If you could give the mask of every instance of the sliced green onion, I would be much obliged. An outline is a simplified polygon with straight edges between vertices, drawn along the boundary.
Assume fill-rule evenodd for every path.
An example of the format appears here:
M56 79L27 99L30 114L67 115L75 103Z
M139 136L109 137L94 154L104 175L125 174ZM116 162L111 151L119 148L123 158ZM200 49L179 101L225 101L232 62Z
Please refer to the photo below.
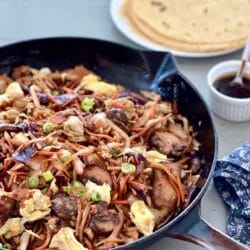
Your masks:
M109 151L109 152L112 157L116 157L120 154L119 153L115 148L111 148Z
M81 107L84 111L88 112L92 109L95 104L95 102L91 99L87 97L81 102Z
M61 93L59 91L55 89L56 90L52 90L52 94L53 96L57 96Z
M55 231L57 228L57 226L55 225L49 225L49 228L51 231Z
M130 173L134 174L136 171L136 166L130 163L123 163L121 166L121 171L126 174Z
M73 185L76 189L77 190L77 194L80 196L83 196L86 192L85 186L79 181L75 181L74 180Z
M54 126L51 122L47 122L43 124L43 132L48 134L52 132L53 132L54 128Z
M46 182L49 182L53 180L54 178L54 177L51 171L49 170L48 170L42 174Z
M66 162L71 156L71 155L70 151L66 150L65 151L64 149L60 151L59 158L62 163Z
M42 194L46 194L48 190L47 186L46 188L44 188L41 190Z
M29 176L28 183L29 188L33 188L31 189L36 188L39 186L39 177L37 176L31 176L30 178Z
M75 180L73 183L74 187L79 188L81 188L85 186L79 181Z
M3 248L6 249L11 250L11 245L7 243L3 245Z
M92 192L91 195L91 200L95 202L100 201L101 198L99 193L97 192Z
M70 194L72 189L71 190L71 186L65 186L64 188L63 186L63 191L69 195Z
M84 196L86 194L86 190L83 186L83 188L79 188L77 191L77 194L80 196Z

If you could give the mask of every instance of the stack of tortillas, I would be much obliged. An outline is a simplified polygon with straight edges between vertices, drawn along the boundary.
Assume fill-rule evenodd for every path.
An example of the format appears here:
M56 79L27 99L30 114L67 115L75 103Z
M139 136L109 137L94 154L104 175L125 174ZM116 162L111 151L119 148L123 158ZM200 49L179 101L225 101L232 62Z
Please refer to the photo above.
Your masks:
M238 48L244 45L246 37L250 30L250 0L125 0L121 14L125 16L133 31L141 36L165 47L183 51L202 52L220 51L229 49Z

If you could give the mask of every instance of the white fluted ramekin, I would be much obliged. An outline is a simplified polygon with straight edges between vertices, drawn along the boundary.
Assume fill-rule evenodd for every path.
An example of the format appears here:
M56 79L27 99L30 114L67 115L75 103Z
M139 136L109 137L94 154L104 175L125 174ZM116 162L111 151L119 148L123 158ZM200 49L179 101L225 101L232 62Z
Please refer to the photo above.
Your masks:
M214 86L214 82L219 78L229 73L236 72L240 65L241 61L231 60L233 61L225 61L218 64L211 68L207 75L207 79L209 90L209 101L211 109L220 117L230 121L234 121L237 122L250 120L250 98L235 98L227 96L217 91ZM250 75L250 63L247 63L245 69L244 73Z

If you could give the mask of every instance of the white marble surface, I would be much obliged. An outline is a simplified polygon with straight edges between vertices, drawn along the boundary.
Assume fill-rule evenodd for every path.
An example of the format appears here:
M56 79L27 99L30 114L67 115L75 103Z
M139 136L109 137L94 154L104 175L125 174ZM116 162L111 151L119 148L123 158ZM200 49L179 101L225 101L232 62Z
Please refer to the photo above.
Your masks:
M57 36L76 36L98 38L117 42L134 47L138 47L123 36L119 32L112 23L109 13L109 0L49 0L0 0L0 45L33 38ZM179 69L194 83L206 100L208 99L208 89L206 85L206 75L209 69L216 63L225 60L238 59L241 53L237 52L226 56L209 59L191 59L177 58ZM215 121L219 137L219 156L226 154L231 150L250 138L250 122L240 123L233 123L225 121L215 117ZM212 183L202 201L202 215L213 225L223 231L225 230L226 214L226 209L220 199ZM163 239L147 249L148 250L159 249L180 250L184 249L187 250L198 249L189 244L169 239Z

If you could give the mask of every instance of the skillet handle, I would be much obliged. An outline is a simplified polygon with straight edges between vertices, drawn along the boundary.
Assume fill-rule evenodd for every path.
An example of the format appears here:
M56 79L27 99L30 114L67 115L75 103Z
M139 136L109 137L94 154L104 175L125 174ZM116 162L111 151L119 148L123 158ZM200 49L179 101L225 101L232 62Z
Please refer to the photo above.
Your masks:
M171 53L167 52L147 51L142 51L142 54L146 64L150 72L153 77L153 82L158 82L165 78L173 73L178 71L176 61Z
M172 238L189 242L194 244L199 245L211 250L213 249L220 250L226 250L230 249L237 250L248 250L249 248L242 244L231 238L225 234L219 231L202 218L200 214L200 205L195 208L192 212L191 216L187 215L183 222L182 220L177 226L170 229L167 234L166 237ZM190 225L190 220L191 222L192 225Z

